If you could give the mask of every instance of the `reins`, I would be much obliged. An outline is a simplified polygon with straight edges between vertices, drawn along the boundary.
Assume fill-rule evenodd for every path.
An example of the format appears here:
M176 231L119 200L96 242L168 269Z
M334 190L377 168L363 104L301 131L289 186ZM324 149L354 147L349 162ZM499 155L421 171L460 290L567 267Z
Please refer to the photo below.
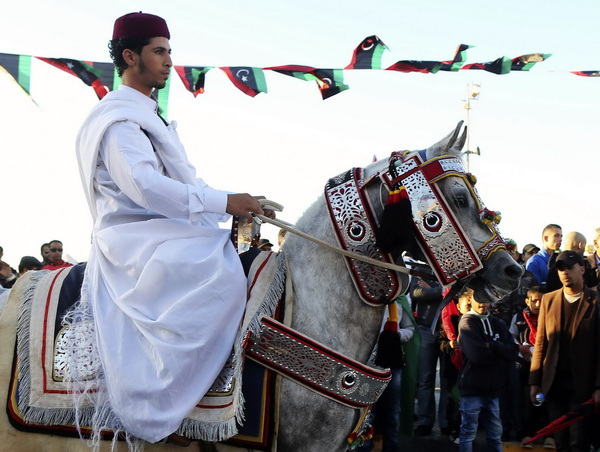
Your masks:
M435 276L427 273L397 265L380 261L352 252L345 250L305 233L297 229L290 224L281 220L272 219L260 214L253 213L253 216L264 222L271 224L328 249L345 256L354 259L376 266L402 273L420 277L424 279L436 280Z

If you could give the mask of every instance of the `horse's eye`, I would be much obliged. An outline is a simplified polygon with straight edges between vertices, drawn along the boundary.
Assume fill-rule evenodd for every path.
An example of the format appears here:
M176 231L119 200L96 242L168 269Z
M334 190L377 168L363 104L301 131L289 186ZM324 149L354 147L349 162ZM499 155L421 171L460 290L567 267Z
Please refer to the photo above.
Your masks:
M468 207L468 200L466 196L462 195L458 195L453 198L455 206L458 208L464 208Z

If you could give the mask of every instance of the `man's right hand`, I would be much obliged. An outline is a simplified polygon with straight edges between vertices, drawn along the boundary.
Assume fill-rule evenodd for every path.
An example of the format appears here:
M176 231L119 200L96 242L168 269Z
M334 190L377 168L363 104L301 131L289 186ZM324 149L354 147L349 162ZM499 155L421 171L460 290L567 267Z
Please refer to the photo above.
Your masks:
M229 194L227 198L227 203L226 212L232 215L246 218L250 222L253 220L252 213L264 215L264 212L258 200L264 198L263 196L255 197L245 193L243 194Z

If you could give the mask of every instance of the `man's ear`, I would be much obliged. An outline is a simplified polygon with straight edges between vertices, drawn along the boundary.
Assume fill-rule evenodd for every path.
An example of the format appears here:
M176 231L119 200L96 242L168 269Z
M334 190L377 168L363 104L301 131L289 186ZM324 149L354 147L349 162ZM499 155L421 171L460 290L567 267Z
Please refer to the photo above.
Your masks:
M123 49L122 55L124 60L128 65L129 66L134 66L136 62L136 59L137 55L133 50L129 49L125 49L124 51Z

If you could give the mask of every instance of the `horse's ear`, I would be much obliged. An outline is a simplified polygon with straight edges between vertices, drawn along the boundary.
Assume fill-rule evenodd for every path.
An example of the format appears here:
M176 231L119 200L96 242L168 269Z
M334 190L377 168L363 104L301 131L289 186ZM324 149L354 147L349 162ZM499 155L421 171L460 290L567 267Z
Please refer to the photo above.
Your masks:
M461 120L453 131L440 141L427 149L427 159L450 154L459 156L466 140L467 132L467 128L465 127L461 135L460 132L464 122Z

